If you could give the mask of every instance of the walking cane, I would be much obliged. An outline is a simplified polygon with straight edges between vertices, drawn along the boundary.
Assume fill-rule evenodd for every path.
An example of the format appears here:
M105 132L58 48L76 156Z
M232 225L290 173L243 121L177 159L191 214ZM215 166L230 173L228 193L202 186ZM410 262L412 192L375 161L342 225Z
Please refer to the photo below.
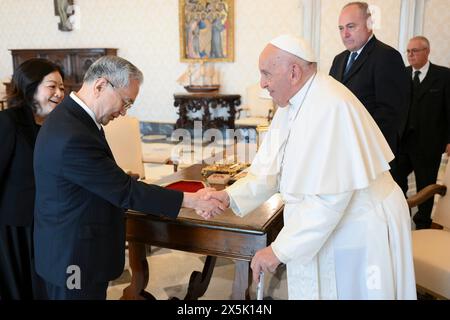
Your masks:
M264 272L261 271L259 277L259 282L257 286L256 292L257 298L257 300L263 300L264 292Z

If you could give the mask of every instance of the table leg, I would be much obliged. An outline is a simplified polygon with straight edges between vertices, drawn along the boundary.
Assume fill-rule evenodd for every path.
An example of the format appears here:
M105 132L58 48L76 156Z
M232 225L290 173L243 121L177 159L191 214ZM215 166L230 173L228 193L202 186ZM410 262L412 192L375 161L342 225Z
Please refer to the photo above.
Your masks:
M249 289L252 279L251 275L250 261L235 260L235 274L232 291L232 300L243 300L245 299L250 300Z
M197 271L192 272L189 282L187 295L185 296L184 300L196 300L200 297L203 296L207 289L216 263L217 257L213 256L207 256L203 269L201 273Z
M134 242L128 242L129 260L131 271L132 276L131 280L131 284L123 290L123 295L120 300L155 300L155 297L146 291L144 290L147 286L149 278L149 269L146 257L146 249L145 244Z

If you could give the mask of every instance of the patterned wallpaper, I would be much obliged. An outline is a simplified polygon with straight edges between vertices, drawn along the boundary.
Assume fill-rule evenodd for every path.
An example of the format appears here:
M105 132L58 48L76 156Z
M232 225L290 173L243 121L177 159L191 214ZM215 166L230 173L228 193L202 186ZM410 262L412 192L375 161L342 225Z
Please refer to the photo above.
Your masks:
M335 55L346 49L341 40L338 28L338 20L340 12L343 6L350 1L346 0L322 0L321 15L320 69L325 72L328 72L330 68ZM398 40L400 17L400 0L372 0L368 2L371 7L375 21L374 33L379 40L384 42L393 47L398 49Z
M0 0L0 79L4 79L12 75L12 60L8 49L29 48L51 48L106 47L118 48L119 55L130 60L143 71L145 80L135 105L130 112L142 120L168 122L175 121L177 117L176 110L173 106L173 92L184 92L184 88L177 84L176 80L188 65L179 61L178 0L73 0L80 9L80 29L69 32L58 31L57 23L60 17L54 16L53 0ZM221 71L223 92L245 94L245 87L259 80L258 63L258 55L266 43L272 38L281 33L293 33L300 34L302 26L301 0L235 0L235 63L217 63Z
M426 0L425 4L424 35L429 39L431 48L430 59L431 62L448 67L450 67L450 30L449 26L450 16L450 0Z

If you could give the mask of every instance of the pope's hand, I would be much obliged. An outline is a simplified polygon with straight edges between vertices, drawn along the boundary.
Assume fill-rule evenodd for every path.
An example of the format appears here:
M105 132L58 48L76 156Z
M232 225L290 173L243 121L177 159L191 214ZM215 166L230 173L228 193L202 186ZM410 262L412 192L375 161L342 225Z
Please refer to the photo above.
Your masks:
M224 204L218 200L205 196L206 193L215 189L211 188L202 189L195 193L191 193L185 192L182 206L187 208L191 208L195 210L199 215L206 219L208 219L214 216L223 212L227 208Z
M216 190L212 188L208 188L208 189L204 194L204 199L207 200L211 199L215 199L221 202L227 207L229 207L230 203L230 199L228 193L223 190L221 191L216 191Z
M229 207L229 198L228 194L224 191L217 191L213 188L206 188L201 190L202 192L202 199L208 201L216 200L217 201L221 202L224 207L227 208ZM209 219L222 212L217 213L217 211L203 212L201 210L197 210L197 213L206 219Z
M257 251L251 262L251 267L253 275L253 281L257 284L259 281L259 276L261 271L265 272L269 272L273 273L281 262L276 256L270 246Z

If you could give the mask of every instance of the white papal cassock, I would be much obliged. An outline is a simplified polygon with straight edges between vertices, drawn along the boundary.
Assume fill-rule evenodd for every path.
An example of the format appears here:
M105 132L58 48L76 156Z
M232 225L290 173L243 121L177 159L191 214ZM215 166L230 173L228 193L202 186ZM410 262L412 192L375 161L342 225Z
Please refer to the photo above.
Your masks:
M416 299L416 294L412 255L409 211L403 193L391 177L388 164L394 157L379 129L365 108L349 90L329 76L318 73L291 99L287 108L278 108L267 134L251 166L247 177L238 181L226 190L231 200L231 207L236 214L242 216L256 208L275 193L280 192L285 202L284 215L284 226L276 239L271 245L275 254L287 267L288 294L290 299Z

